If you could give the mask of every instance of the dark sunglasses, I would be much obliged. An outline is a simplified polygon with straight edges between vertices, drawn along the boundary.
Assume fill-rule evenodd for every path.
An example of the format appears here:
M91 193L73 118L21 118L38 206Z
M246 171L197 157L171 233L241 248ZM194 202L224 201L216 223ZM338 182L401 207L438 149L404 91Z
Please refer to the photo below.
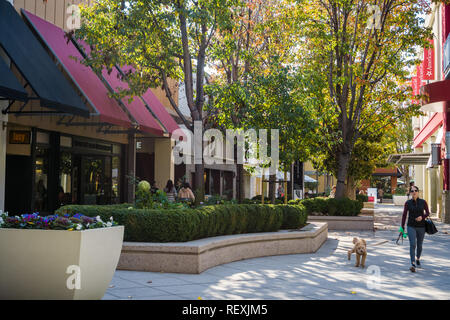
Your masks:
M417 190L410 190L410 193L416 192L420 192Z

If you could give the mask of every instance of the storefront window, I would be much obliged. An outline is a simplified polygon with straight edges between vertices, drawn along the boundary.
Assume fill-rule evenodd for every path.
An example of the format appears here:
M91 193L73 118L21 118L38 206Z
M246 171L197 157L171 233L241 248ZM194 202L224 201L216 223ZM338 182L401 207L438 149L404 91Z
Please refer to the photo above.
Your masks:
M120 203L120 192L119 188L120 182L120 158L118 157L113 157L112 160L112 190L111 201L114 205Z
M48 209L48 192L47 194L48 186L48 171L49 153L47 148L41 147L37 147L36 150L35 175L35 181L36 185L35 192L35 211L40 212L46 212Z
M104 197L104 157L83 157L82 160L82 184L84 184L84 194L83 196L84 200L84 204L105 204Z
M58 192L58 200L60 206L72 203L72 156L70 152L61 152L60 165L60 186Z

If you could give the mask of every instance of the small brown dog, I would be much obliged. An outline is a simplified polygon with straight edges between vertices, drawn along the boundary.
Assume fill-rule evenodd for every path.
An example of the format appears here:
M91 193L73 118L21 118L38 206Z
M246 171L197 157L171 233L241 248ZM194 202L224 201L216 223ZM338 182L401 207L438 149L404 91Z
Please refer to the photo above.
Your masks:
M351 260L351 255L352 253L356 253L356 263L355 267L359 267L361 265L362 268L366 267L365 266L365 262L367 254L366 243L364 239L353 238L354 249L348 251L348 260ZM361 259L362 256L362 261Z

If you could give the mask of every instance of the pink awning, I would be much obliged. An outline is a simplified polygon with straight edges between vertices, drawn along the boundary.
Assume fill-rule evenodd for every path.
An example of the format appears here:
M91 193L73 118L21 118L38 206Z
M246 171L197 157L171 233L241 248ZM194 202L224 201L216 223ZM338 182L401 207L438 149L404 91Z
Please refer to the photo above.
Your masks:
M414 137L413 146L414 148L418 148L422 147L422 145L435 131L439 129L439 128L443 123L443 114L442 112L438 112L433 115L427 122L420 132L418 133L416 137Z
M129 102L126 96L122 101L135 119L139 125L141 130L150 133L162 136L164 133L163 129L153 117L146 107L144 103L140 97L134 97L133 101ZM130 88L127 83L120 80L118 70L114 67L109 75L106 69L102 71L103 76L105 79L113 89L113 90L118 91L118 89L126 90Z
M164 130L153 117L150 112L148 112L144 103L140 97L134 97L133 101L129 102L129 97L126 97L121 100L131 115L138 124L139 126L139 130L159 136L164 136ZM118 70L114 67L109 75L106 69L102 70L102 75L104 79L112 89L113 91L117 92L121 89L126 91L129 87L128 84L120 79ZM79 41L80 46L85 52L88 56L90 53L90 48L85 42Z
M152 91L151 89L148 89L142 97L145 102L152 112L156 118L159 121L169 134L172 134L176 130L180 128L176 122L173 118L168 112L164 106ZM129 70L133 70L133 68L129 66L125 66L120 69L126 74Z
M82 61L82 56L73 43L65 38L65 32L61 29L54 25L24 10L23 11L25 16L42 40L49 48L78 88L96 111L101 122L117 125L126 128L132 127L132 123L126 114L121 108L115 99L109 97L107 89L97 75L88 67L73 59L72 56ZM29 57L32 59L32 52Z

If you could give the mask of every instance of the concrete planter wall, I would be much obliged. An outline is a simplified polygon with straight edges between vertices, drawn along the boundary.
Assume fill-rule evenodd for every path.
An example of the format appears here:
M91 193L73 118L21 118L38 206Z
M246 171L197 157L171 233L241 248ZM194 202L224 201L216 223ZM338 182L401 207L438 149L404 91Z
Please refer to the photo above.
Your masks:
M327 239L328 231L326 223L312 223L298 231L285 231L262 233L230 235L214 237L181 243L148 243L128 242L124 243L118 269L125 270L198 274L209 268L234 261L259 257L288 254L307 253L312 253L318 250Z
M374 230L374 219L373 215L371 216L308 216L308 222L327 222L329 230Z
M123 240L124 226L79 231L47 230L0 229L0 299L101 299L113 277L119 259Z
M393 199L394 205L404 206L405 202L409 199L408 198L407 196L399 196L393 195Z

